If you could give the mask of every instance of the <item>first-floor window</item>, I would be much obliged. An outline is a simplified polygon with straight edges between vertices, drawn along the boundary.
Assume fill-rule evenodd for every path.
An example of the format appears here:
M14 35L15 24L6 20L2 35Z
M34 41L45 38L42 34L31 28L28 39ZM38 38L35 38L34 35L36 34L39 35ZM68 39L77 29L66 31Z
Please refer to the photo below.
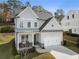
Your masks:
M24 37L25 39L24 35L21 35L21 41L24 42Z
M24 39L24 35L23 36L22 34L21 39Z
M28 35L21 35L21 41L26 43L27 40L28 42Z

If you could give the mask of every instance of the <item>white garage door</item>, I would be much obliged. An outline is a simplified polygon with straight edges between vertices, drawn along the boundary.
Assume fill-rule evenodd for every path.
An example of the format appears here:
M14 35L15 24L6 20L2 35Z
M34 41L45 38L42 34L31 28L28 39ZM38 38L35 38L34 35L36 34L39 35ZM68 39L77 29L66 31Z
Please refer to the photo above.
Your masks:
M57 45L61 45L62 37L61 35L63 34L59 33L61 34L57 33L45 33L46 36L44 38L44 46L48 46ZM58 34L59 34L59 35L58 36Z

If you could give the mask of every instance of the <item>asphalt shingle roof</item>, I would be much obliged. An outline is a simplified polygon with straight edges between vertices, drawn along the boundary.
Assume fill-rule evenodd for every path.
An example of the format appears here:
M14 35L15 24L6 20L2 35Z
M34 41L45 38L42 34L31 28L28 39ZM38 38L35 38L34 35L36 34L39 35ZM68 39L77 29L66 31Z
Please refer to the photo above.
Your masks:
M32 8L35 13L36 13L40 20L47 20L52 17L53 17L52 13L44 9L43 7L39 6L33 6Z

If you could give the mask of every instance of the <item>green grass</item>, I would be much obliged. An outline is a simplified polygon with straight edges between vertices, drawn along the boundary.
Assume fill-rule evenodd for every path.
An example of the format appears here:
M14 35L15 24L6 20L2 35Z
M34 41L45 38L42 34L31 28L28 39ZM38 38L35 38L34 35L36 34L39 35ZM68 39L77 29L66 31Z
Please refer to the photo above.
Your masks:
M3 44L4 44L8 43L14 39L14 34L10 33L9 34L7 33L0 33L0 45Z
M13 49L12 42L6 44L0 45L0 59L11 59L9 58L15 54L12 53L16 52L14 48L14 52Z
M49 53L45 53L45 54L40 55L32 59L57 59Z

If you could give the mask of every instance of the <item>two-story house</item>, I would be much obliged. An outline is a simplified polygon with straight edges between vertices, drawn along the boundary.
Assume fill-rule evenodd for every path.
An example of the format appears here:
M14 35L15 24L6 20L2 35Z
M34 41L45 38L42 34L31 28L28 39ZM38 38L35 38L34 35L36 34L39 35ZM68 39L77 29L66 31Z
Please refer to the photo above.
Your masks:
M68 12L66 16L65 16L61 22L62 27L64 31L68 31L75 34L79 34L79 11L77 10L72 10Z
M49 17L48 18L49 14L48 12L41 12L43 11L36 12L38 11L35 12L32 8L28 6L28 7L23 10L17 17L15 20L15 43L17 50L20 50L20 48L29 47L33 47L37 45L38 46L42 48L47 48L48 46L57 45L61 45L61 42L63 42L63 32L60 25L59 24L55 19L53 16Z

